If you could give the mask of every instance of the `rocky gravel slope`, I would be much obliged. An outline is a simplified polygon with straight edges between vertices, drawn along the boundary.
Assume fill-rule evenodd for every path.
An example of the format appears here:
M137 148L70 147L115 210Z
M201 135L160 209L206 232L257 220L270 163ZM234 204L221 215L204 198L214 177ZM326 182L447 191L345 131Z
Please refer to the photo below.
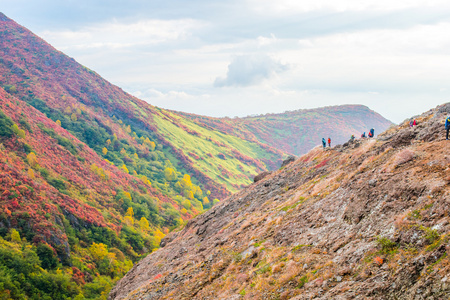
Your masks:
M191 221L180 231L169 234L162 242L163 248L151 254L132 269L109 294L110 299L447 299L450 293L449 224L450 184L450 141L445 141L443 119L450 111L450 102L416 118L419 125L411 129L406 122L387 131L376 140L368 139L351 142L325 150L316 148L279 170L267 176Z

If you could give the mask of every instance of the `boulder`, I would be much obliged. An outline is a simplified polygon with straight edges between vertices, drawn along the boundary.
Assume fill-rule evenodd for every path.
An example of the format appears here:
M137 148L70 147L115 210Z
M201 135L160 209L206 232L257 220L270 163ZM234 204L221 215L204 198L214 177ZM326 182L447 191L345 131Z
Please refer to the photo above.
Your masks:
M296 157L294 156L289 156L289 157L285 159L282 163L281 168L284 168L285 167L292 162L296 160Z
M268 171L264 172L263 172L254 177L254 182L257 182L261 180L271 174L271 172L266 172Z

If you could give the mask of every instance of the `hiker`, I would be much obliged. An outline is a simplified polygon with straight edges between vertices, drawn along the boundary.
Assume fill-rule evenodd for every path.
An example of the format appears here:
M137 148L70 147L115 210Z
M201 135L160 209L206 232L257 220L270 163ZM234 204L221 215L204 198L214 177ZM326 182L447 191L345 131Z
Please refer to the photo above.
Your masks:
M450 115L448 115L445 122L446 136L446 140L449 140L450 123Z
M322 138L322 142L324 150L326 147L326 142L325 138Z
M328 141L328 146L331 147L331 140L329 136Z
M412 126L416 126L417 124L415 119L414 118Z
M370 138L374 137L374 128L371 128L369 132L368 137Z
M350 140L353 142L355 139L355 137L352 133Z
M363 134L362 133L361 138L366 138L366 133L364 131Z
M413 127L413 119L411 119L409 123L409 126L412 127Z

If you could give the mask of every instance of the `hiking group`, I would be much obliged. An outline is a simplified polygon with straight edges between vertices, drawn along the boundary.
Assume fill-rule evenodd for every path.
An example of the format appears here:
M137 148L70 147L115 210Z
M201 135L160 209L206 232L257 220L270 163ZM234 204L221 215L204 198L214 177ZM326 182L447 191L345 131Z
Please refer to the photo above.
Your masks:
M324 137L323 139L322 137L322 142L323 148L326 148L327 142ZM329 136L328 141L328 146L331 147L331 139Z
M331 139L329 136L327 141L325 138L322 138L322 145L324 149L327 147L327 143L328 143L328 147L331 147ZM368 137L370 138L374 137L374 128L371 128L369 132ZM351 135L350 141L354 142L353 141L355 140L355 136L353 135ZM361 136L361 138L366 138L366 133L364 132Z
M449 140L450 128L450 115L448 115L445 120L446 140ZM328 147L331 147L331 139L329 136L328 140L325 139L326 138L322 138L322 144L324 149L326 148L327 144L327 142L328 141ZM409 123L410 127L412 127L417 126L417 123L415 119L411 119ZM374 128L371 128L367 136L370 138L374 137ZM361 134L361 138L366 138L366 132L364 132ZM354 142L355 137L354 135L351 135L350 141Z

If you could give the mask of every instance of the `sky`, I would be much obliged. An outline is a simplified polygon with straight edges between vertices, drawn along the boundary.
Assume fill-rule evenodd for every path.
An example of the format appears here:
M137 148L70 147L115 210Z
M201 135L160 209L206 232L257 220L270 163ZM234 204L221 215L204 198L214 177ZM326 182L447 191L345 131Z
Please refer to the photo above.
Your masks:
M396 123L450 101L450 2L446 0L321 0L308 1L288 0L95 0L0 0L0 11L46 40L55 47L124 90L153 105L170 109L217 117L235 117L345 104L364 104Z

